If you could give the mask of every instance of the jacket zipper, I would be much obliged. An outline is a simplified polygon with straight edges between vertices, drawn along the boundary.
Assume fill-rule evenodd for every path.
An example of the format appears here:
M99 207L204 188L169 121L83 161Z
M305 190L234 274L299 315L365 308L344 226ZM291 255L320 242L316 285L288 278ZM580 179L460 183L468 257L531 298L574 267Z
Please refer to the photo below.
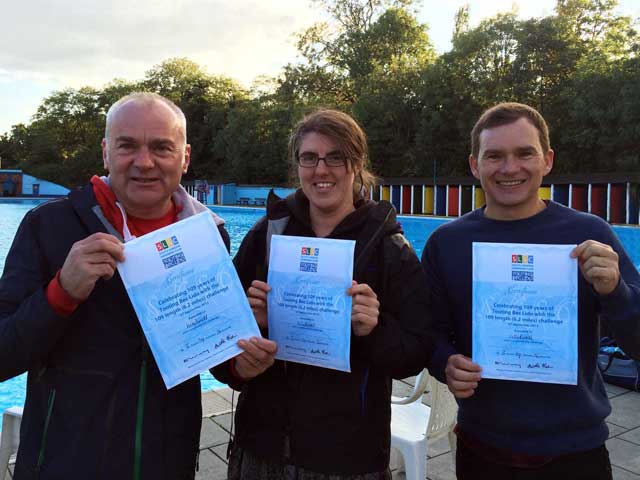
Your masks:
M369 367L366 367L365 370L361 387L360 396L361 394L361 416L364 417L366 412L366 390L368 385L369 371Z
M144 415L144 408L146 393L147 371L147 361L149 349L146 339L143 338L142 355L142 359L140 367L140 375L138 397L136 421L135 443L133 480L141 480L141 466L142 444L142 431Z
M40 470L44 461L46 445L46 440L49 426L54 404L55 402L56 390L54 387L50 392L48 402L47 410L47 414L45 420L44 426L38 458L36 466L36 471L39 477Z
M105 436L104 440L102 456L100 462L98 470L98 478L104 478L105 469L105 465L107 460L107 456L110 438L114 421L116 398L116 394L115 389L111 396L111 397L107 411L105 426Z
M114 379L115 377L114 373L96 370L92 370L80 369L64 367L56 366L55 370L65 373L76 375L88 375L101 376L110 379Z

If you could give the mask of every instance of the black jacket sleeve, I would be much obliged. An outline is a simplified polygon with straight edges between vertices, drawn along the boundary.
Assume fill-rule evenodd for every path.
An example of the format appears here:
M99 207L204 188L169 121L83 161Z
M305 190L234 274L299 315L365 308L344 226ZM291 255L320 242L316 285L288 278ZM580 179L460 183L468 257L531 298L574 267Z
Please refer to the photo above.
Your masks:
M426 282L420 263L413 250L400 234L385 238L383 244L385 269L381 284L383 291L377 292L380 303L378 324L368 336L352 336L353 345L374 367L387 371L393 378L402 378L419 373L433 353L433 341L427 329L427 325L430 309L427 299Z
M264 265L266 229L262 228L266 226L265 219L258 221L247 234L244 238L238 251L233 261L244 290L246 291L253 280L257 279L266 281L266 274L260 275L261 265ZM226 361L210 370L210 373L218 380L230 386L235 390L241 390L242 386L244 382L232 376L230 368L230 361Z
M266 255L266 233L267 221L265 216L253 226L245 236L234 258L233 262L244 289L248 288L253 280L257 280L266 281L267 277L265 257Z
M0 381L16 376L42 363L64 332L70 322L70 318L59 317L53 310L46 299L45 289L55 274L54 268L48 262L42 250L37 229L37 216L30 212L23 220L16 234L6 260L3 274L0 280Z
M223 241L228 252L230 252L231 243L230 240L230 236L226 229L225 229L224 225L220 225L219 224L218 229Z

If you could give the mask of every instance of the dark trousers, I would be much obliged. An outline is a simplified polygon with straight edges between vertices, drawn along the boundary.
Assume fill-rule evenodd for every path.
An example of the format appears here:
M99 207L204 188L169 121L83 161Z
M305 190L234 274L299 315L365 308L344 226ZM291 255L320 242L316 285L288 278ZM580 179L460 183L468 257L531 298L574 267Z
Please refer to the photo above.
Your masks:
M456 472L458 480L473 480L477 479L508 480L612 480L612 471L608 451L604 445L592 450L570 454L559 457L540 467L532 468L524 468L498 464L492 462L475 453L458 440L456 456Z
M388 467L385 471L360 474L337 474L314 472L304 468L286 464L276 460L263 459L240 447L234 445L229 459L227 480L392 480L392 475Z

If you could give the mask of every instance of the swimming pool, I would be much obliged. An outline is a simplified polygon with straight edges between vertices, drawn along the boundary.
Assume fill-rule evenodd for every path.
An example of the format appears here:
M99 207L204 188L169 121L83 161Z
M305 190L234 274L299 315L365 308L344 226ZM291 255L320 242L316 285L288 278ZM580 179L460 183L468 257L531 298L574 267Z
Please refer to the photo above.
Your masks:
M27 212L44 200L12 200L0 199L0 269L3 269L5 259L20 222ZM211 209L225 219L227 229L231 238L231 250L232 256L236 253L245 234L258 219L264 214L264 209L260 208L230 207L211 207ZM426 240L437 227L451 220L443 218L399 216L399 220L407 237L420 257ZM13 405L22 405L24 401L26 378L26 373L0 384L0 412ZM622 241L634 264L640 268L640 228L634 227L615 226L614 229ZM207 372L201 375L202 389L207 390L222 386Z

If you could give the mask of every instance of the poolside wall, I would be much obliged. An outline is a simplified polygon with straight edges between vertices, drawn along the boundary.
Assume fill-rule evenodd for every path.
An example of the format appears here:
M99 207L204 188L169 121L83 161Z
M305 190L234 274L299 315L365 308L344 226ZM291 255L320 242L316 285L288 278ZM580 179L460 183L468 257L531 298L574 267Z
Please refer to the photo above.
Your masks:
M272 188L275 194L281 197L285 197L296 190L292 188L265 186L226 184L212 184L195 182L191 184L185 184L185 187L190 194L209 205L239 205L264 206L269 192Z
M539 196L543 199L550 199L580 211L590 212L613 224L640 225L640 175L623 176L594 174L595 175L545 177L545 182L539 190ZM458 217L484 205L485 199L484 193L477 180L469 177L438 179L436 184L430 179L396 178L382 178L370 192L370 199L390 201L399 213L411 215L431 215L447 217ZM210 205L242 205L261 206L265 203L269 190L273 187L276 194L283 197L293 192L293 188L228 184L210 184L200 181L185 185L190 193Z
M544 177L546 181L538 191L541 199L550 199L580 211L588 212L599 216L612 224L633 225L640 225L640 179L633 175L629 179L612 176L607 179L600 175L576 177L564 176L555 179L551 177ZM451 217L458 217L484 205L485 201L484 193L477 180L467 178L438 180L435 186L432 180L410 179L381 179L370 193L370 198L377 200L381 198L391 201L398 212L415 215L431 215Z

